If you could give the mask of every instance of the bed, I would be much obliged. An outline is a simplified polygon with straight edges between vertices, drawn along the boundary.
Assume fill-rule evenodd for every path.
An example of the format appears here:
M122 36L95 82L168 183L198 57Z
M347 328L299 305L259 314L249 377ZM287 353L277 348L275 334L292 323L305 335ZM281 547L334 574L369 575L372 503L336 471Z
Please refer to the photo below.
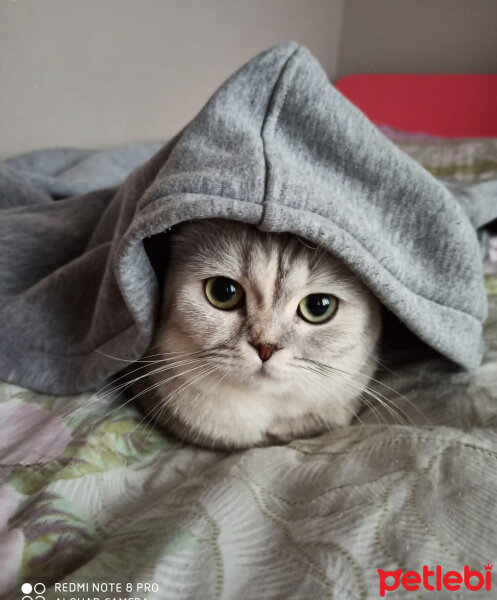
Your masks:
M377 391L388 399L388 405L367 407L352 425L309 440L297 440L287 445L227 453L186 446L152 427L139 411L110 388L71 397L48 396L1 382L0 387L0 538L0 593L3 597L86 598L126 597L156 599L216 598L259 599L293 598L367 599L380 597L382 577L378 570L422 572L423 565L464 573L464 568L487 575L484 565L494 564L497 551L497 238L491 229L480 233L490 314L485 327L486 350L483 365L470 372L458 371L434 356L399 357L399 365L378 375ZM451 139L434 136L432 131L404 132L381 120L382 131L423 166L454 189L473 190L482 185L485 193L497 195L497 139L490 137ZM97 173L101 153L74 150L65 166L58 164L40 176L52 178L56 187L80 185L81 173ZM133 165L124 159L115 160L116 171L95 179L95 187L117 183ZM408 589L383 575L383 593L393 598L422 598ZM33 156L9 160L11 169L28 170ZM445 598L462 597L443 588L427 597ZM151 144L141 148L143 161L157 148Z

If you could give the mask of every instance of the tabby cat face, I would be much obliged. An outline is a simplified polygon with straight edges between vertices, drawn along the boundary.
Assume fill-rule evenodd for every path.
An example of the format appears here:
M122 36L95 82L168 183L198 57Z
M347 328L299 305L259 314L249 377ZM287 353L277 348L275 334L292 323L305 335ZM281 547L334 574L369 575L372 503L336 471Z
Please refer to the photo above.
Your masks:
M313 435L334 426L349 423L357 408L359 395L375 367L375 351L380 331L379 305L376 299L343 264L329 254L290 234L268 234L248 225L219 220L182 224L171 233L170 260L159 327L154 340L154 353L159 353L150 377L156 393L142 396L143 404L153 417L183 438L206 446L235 448L288 440L298 436Z

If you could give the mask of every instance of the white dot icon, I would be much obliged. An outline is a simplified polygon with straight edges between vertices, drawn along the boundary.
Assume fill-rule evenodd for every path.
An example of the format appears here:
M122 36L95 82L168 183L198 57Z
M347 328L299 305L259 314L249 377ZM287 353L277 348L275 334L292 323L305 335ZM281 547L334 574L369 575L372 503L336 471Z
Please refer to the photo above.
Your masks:
M31 593L33 589L31 584L27 583L24 583L21 587L21 592L22 590L23 594L27 594Z

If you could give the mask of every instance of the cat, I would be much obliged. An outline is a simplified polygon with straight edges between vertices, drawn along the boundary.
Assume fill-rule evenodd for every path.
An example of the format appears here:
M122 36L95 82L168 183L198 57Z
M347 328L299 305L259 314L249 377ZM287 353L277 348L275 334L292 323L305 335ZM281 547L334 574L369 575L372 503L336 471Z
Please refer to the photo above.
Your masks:
M210 448L237 449L286 442L296 438L314 436L333 427L349 424L359 408L361 394L377 366L377 348L381 330L380 303L368 289L343 263L326 251L292 234L265 233L250 225L219 219L182 223L168 232L169 255L161 312L150 355L144 358L147 374L134 375L133 392L149 417L185 441Z

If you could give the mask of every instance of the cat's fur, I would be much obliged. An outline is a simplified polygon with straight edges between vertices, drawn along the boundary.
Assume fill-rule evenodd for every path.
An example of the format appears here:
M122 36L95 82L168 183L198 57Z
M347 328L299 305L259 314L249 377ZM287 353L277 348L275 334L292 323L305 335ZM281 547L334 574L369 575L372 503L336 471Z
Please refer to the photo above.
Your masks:
M294 438L313 435L350 422L358 408L361 394L376 366L376 349L381 327L379 301L336 257L290 234L264 233L249 225L220 220L208 220L182 224L170 232L169 262L161 314L153 345L147 376L142 378L138 399L149 415L181 438L207 447L236 448L288 441ZM224 312L211 305L205 295L205 280L213 276L229 277L243 286L246 298L245 306ZM306 322L296 313L300 300L311 293L327 293L339 298L338 311L329 322L317 325ZM266 362L262 361L255 347L258 342L278 347Z

